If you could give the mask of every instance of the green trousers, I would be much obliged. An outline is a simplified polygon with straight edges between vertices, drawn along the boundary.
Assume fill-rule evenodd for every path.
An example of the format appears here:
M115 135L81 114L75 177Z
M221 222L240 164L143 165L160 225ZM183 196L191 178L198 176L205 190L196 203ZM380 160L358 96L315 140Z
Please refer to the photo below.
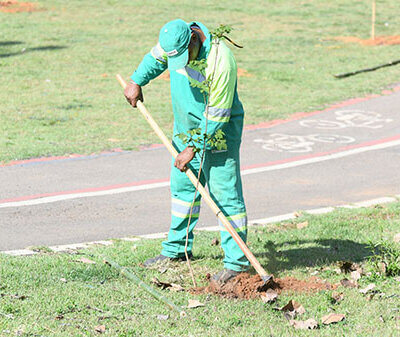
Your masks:
M240 143L228 144L228 150L221 152L206 151L202 172L201 183L207 185L212 198L240 236L245 243L247 236L247 219L246 210L243 198L240 171L239 149ZM188 220L195 191L195 187L184 173L175 168L173 159L171 173L171 224L167 240L163 242L163 255L173 258L184 256L184 250ZM221 245L225 254L224 261L224 267L237 271L242 271L248 268L249 262L237 244L220 222L221 232ZM189 232L188 253L192 251L193 239L193 230L199 217L201 197L198 192L193 208ZM197 177L200 164L200 156L196 155L189 166ZM174 137L174 145L180 153L186 146L182 144L178 138Z

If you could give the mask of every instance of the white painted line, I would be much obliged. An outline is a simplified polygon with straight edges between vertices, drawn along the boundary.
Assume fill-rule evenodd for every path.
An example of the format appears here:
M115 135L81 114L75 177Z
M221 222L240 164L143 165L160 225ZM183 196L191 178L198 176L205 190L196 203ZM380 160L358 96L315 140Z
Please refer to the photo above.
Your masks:
M355 203L350 205L343 205L332 207L326 207L301 211L313 215L326 214L340 208L347 208L354 209L388 203L397 201L396 197L381 197L383 198L378 198ZM99 244L108 246L113 244L113 238L109 240L95 241L90 242L73 244L53 246L47 247L56 252L60 252L87 248L91 245ZM253 220L249 221L249 226L263 225L290 220L297 218L298 212L294 212L276 216ZM164 232L160 233L157 233L142 235L135 237L128 237L122 238L119 240L130 241L132 242L144 239L158 239L165 238L168 234L168 232ZM39 253L28 249L21 249L17 250L1 251L0 252L1 253L14 256L23 256L39 254ZM206 226L208 227L196 228L195 231L220 231L220 226ZM400 194L395 196L400 198Z
M196 231L218 231L220 230L220 226L209 226L207 227L195 228Z
M27 249L21 249L19 250L14 250L4 251L0 252L1 253L13 256L26 256L33 255L37 254L37 252Z
M94 197L124 193L144 190L148 190L163 187L169 186L171 184L168 182L159 182L161 183L144 184L142 185L126 187L100 191L65 194L55 196L47 197L41 197L34 199L26 200L22 201L8 202L0 204L0 208L13 207L30 206L42 204L68 200L73 199L90 197Z
M118 239L124 241L133 242L139 241L143 238L136 237L130 238L132 237L127 237L123 238Z
M76 250L81 249L88 248L89 243L77 243L75 244L71 244L61 245L51 246L49 247L52 251L57 252L63 252L71 250Z
M141 238L148 239L157 239L166 238L166 237L168 234L168 232L164 232L162 233L157 233L142 235L138 236Z
M385 197L381 198L375 199L359 202L353 204L356 206L361 207L368 207L380 204L384 204L386 203L395 202L396 200L396 199L392 197Z
M0 208L13 207L29 206L49 203L79 198L104 196L137 191L154 189L169 186L171 183L167 182L162 182L125 187L99 191L75 193L46 197L41 197L34 199L11 202L7 202L0 204ZM400 145L400 138L392 141L388 141L373 145L361 147L336 153L319 156L285 163L242 170L241 173L242 176L264 172L272 171L295 167L344 157L370 151L378 150Z
M326 214L331 212L335 210L335 208L333 207L326 207L324 208L314 209L303 211L309 214L316 215L322 214Z
M242 176L252 174L283 169L301 166L304 165L331 160L348 156L366 152L371 151L378 150L391 147L400 145L400 140L395 140L382 143L353 149L331 154L329 154L317 157L308 158L301 160L280 164L243 170L241 173Z
M289 220L297 218L296 217L295 213L287 213L289 214L284 214L282 215L265 218L253 220L254 221L249 221L249 224L252 225L263 224L267 224L284 221Z
M48 248L55 252L65 252L65 251L81 249L87 248L92 245L101 245L108 246L113 244L113 242L109 240L103 240L99 241L95 241L82 243L72 244L61 245L49 246Z
M360 207L353 205L340 205L335 208L338 208L352 209L356 209Z

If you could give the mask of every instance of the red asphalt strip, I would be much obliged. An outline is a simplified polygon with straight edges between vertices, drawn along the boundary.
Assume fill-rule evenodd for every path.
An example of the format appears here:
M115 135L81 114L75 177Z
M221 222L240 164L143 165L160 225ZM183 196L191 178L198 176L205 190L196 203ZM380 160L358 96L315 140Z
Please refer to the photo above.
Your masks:
M253 130L265 128L269 128L277 125L300 119L306 117L315 115L332 110L348 106L386 95L389 95L394 93L400 91L400 86L396 86L390 90L383 90L381 95L376 94L372 94L364 97L359 98L355 98L349 99L339 103L331 105L331 106L323 110L319 110L310 112L303 112L295 113L286 119L278 119L253 125L246 125L243 130ZM64 156L44 157L22 160L12 161L5 164L0 164L0 167L4 167L24 164L36 162L46 162L56 160L74 159L75 158L90 157L88 155L74 154L70 154L72 155ZM142 150L157 148L162 147L164 144L152 144L139 148ZM101 152L99 154L107 154L117 152L125 152L121 149L117 148L109 151Z
M111 190L121 188L151 184L160 183L169 181L169 178L163 178L165 179L147 180L127 183L107 186L67 191L56 192L39 194L6 199L0 200L0 204L37 199L47 197L63 195L94 192ZM390 137L378 140L375 140L353 145L342 147L329 151L310 154L308 155L298 156L281 160L264 163L255 164L247 166L241 168L241 170L253 169L254 168L273 166L291 162L299 161L311 158L322 157L328 155L347 151L353 149L371 146L388 142L400 139L400 135Z

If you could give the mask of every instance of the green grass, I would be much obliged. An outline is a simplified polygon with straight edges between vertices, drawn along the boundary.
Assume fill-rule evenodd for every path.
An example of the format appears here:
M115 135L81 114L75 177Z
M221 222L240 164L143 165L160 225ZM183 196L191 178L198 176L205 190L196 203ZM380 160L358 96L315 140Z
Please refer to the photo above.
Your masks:
M400 67L392 67L342 80L335 80L331 74L349 71L385 63L398 58L400 46L365 47L333 41L332 37L350 35L368 39L370 28L370 2L354 0L289 1L205 1L201 2L168 0L163 2L118 0L98 1L91 0L79 1L42 0L37 3L44 11L16 14L0 13L0 68L2 87L0 94L0 162L33 157L77 153L88 153L115 148L135 149L140 145L159 141L139 114L127 105L114 75L119 72L128 78L144 55L157 41L159 29L166 21L179 17L188 21L196 19L211 27L224 23L233 25L232 38L246 47L242 50L235 50L238 66L248 71L252 76L239 78L239 93L246 109L246 123L250 124L287 116L295 112L310 111L347 98L379 92L384 87L397 81L400 75ZM157 79L144 89L146 104L162 128L171 136L172 118L168 81ZM396 2L389 0L380 0L377 9L377 35L394 35L399 32L400 22Z
M139 265L144 259L159 253L161 240L142 240L135 242L116 241L114 245L105 247L93 247L77 255L48 253L43 249L41 254L29 257L13 257L0 255L0 307L0 336L96 336L95 327L104 324L106 328L105 336L394 336L399 334L399 310L400 306L399 279L395 276L379 275L372 259L371 245L381 245L376 251L381 254L385 247L391 246L399 257L400 245L392 241L400 226L400 201L381 208L368 208L357 210L340 209L331 214L320 216L304 215L295 222L309 221L309 226L300 230L283 224L269 225L265 227L252 227L249 234L249 245L262 264L277 277L293 276L303 280L318 270L317 277L335 284L348 275L335 273L339 261L351 261L361 264L368 276L364 276L358 281L361 289L374 282L378 293L370 300L357 289L339 287L336 291L344 292L344 300L336 304L331 303L332 291L328 290L313 294L297 293L282 293L275 305L264 304L259 300L230 300L208 295L193 295L186 292L172 293L167 290L161 291L176 304L186 306L189 298L196 298L206 305L196 309L186 309L189 315L183 319L147 294L139 287L99 261L93 265L74 262L86 253L106 255L131 270L148 284L155 275L159 280L178 283L187 288L192 286L185 263L172 263L166 272L160 274L157 269L143 269ZM218 233L202 232L196 234L193 266L197 280L201 284L205 284L205 274L214 272L221 268L222 252L220 247L211 246L211 241ZM285 305L291 299L300 302L307 311L297 319L303 320L314 318L321 322L322 316L332 312L346 314L345 321L312 331L294 330L280 312L274 311L272 307ZM400 262L385 255L386 262L394 263ZM159 320L157 315L170 315L167 320ZM17 296L27 296L23 300Z

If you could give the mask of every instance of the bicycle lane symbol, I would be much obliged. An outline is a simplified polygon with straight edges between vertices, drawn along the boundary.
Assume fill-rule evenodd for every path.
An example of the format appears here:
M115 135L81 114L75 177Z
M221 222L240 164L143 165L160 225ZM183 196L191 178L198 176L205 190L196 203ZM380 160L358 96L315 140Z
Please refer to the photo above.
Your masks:
M270 134L270 139L255 139L254 142L262 144L262 149L269 151L283 152L296 153L304 153L313 151L313 145L318 142L319 143L333 143L346 144L354 142L356 140L352 137L348 136L322 134L300 135L292 135L280 133Z
M352 127L357 128L361 128L378 129L384 127L388 123L392 122L394 119L386 118L388 119L382 118L381 114L372 111L354 110L342 110L340 111L336 111L335 114L336 120L304 120L299 122L300 126L311 128L326 130L339 129L350 128Z

